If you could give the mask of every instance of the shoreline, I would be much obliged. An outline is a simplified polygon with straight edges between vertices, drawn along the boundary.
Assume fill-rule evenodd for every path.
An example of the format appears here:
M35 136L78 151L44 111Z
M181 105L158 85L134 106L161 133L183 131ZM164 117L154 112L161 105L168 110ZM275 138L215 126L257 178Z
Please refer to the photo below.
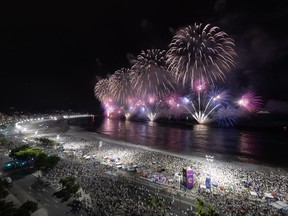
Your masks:
M146 151L152 151L161 154L168 155L180 158L203 163L208 163L206 159L200 156L194 155L198 153L194 153L192 156L186 155L184 155L180 153L174 153L166 150L154 148L137 144L132 143L121 140L116 140L112 138L111 139L108 135L102 134L95 132L87 131L84 129L78 126L68 126L70 127L66 133L84 133L82 134L88 133L93 134L95 139L106 141L104 142L108 142L109 145L120 145L125 147L130 148L140 149ZM277 165L265 164L259 164L251 163L236 161L225 161L220 159L214 158L215 163L219 163L226 166L231 166L235 168L240 168L251 171L256 170L262 169L263 170L267 170L271 171L271 170L284 173L286 172L288 175L288 167L277 167Z
M160 195L154 186L163 183L169 190L163 192L163 200L169 205L172 195L174 201L174 195L179 195L176 201L181 203L181 197L192 203L196 197L200 197L215 208L220 215L229 215L232 211L240 214L243 210L248 213L257 212L266 215L276 215L277 210L265 199L267 192L271 196L277 195L278 200L288 203L287 170L277 167L233 161L225 161L216 159L212 163L205 158L195 155L186 155L180 152L173 152L111 138L107 135L88 130L78 125L72 125L59 121L51 122L42 130L35 134L35 126L38 127L39 122L34 126L28 127L25 137L33 138L43 136L63 144L63 149L67 151L67 156L52 170L46 176L53 184L59 182L59 178L68 174L76 176L81 188L89 194L93 203L98 203L93 207L92 212L103 212L99 206L106 205L112 198L128 208L135 209L131 206L138 205L149 210L149 205L145 201L152 194ZM193 173L194 185L191 190L178 189L181 178L181 173L184 167L192 167ZM213 180L210 192L205 185L208 176ZM136 165L136 173L131 174L125 168ZM110 158L117 158L123 166L118 170L117 164ZM110 205L109 210L115 215L117 207ZM148 192L143 196L136 191L140 189ZM145 178L145 184L140 184L142 174ZM147 183L153 185L152 190L145 187ZM127 202L122 202L125 191ZM128 193L132 182L133 190ZM181 207L186 210L186 205Z
M183 124L176 124L171 125L157 122L157 128L159 123L160 128L156 130L153 127L151 134L150 133L143 135L143 139L138 133L134 133L134 131L129 124L122 129L115 131L115 135L113 134L106 133L105 127L109 127L107 122L101 119L101 124L97 123L91 124L73 125L80 127L89 132L98 133L106 138L116 139L120 141L133 143L137 145L150 147L150 150L159 149L171 153L175 153L184 156L201 157L205 159L205 155L213 155L215 159L226 163L239 163L242 165L260 166L265 167L280 168L288 172L288 163L286 163L285 144L288 138L284 132L279 130L279 134L270 131L267 133L261 130L248 130L248 128L228 128L226 137L226 128L213 127L213 125L205 126L203 132L204 133L209 130L219 133L219 139L217 138L214 144L213 135L206 135L202 142L201 132L198 137L197 131L200 130L202 132L202 127L197 127L200 125L191 125L192 127L187 127ZM165 144L165 138L161 140L162 134L158 135L154 132L165 130L165 126L171 131L177 130L175 131L177 132L183 128L185 135L191 137L191 140L186 141L179 136L177 139L177 144L173 139L173 135ZM125 121L120 121L116 120L116 124L112 123L113 127L117 127L117 123L121 125L126 125ZM150 124L147 123L144 127L146 129L150 128ZM175 147L170 144L172 141L175 145ZM131 130L134 135L130 134L129 130ZM121 135L122 131L127 135ZM135 127L139 126L136 121ZM192 131L191 134L187 131Z

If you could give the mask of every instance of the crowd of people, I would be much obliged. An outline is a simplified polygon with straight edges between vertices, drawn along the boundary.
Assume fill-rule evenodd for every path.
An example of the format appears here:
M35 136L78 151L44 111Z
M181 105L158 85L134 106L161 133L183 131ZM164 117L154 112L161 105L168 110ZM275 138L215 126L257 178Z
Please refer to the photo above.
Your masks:
M179 156L172 154L162 153L158 151L151 151L109 143L108 141L94 140L86 139L75 132L74 135L62 136L67 151L71 145L73 151L82 151L82 156L78 155L77 159L70 163L75 165L73 169L67 164L53 170L54 176L59 176L58 174L63 172L63 167L71 169L70 172L79 177L79 182L84 183L81 187L91 196L94 211L100 211L100 206L109 206L109 202L104 197L111 201L109 209L113 212L120 206L116 203L120 203L128 211L134 211L137 207L137 213L149 212L149 206L147 201L149 197L149 189L144 197L135 195L129 197L137 186L132 184L128 187L126 182L117 181L113 178L102 175L108 172L116 174L119 173L116 162L110 158L117 158L121 163L130 166L134 165L150 172L147 178L160 174L168 179L174 179L174 181L167 181L166 183L169 188L168 193L178 188L168 186L175 186L175 176L185 167L191 167L194 173L194 185L193 189L187 190L183 186L181 192L185 197L193 199L200 197L212 204L221 215L257 215L261 214L266 215L281 215L277 208L270 205L270 203L279 200L285 203L288 201L288 183L287 172L283 169L253 165L250 167L244 164L223 162L215 160L212 164L203 159L198 159ZM205 188L205 181L208 175L211 179L211 189ZM141 174L136 172L129 177L140 178ZM123 205L123 196L127 202L127 206ZM162 197L164 203L171 203ZM89 159L82 157L89 154ZM266 194L270 194L273 196L265 197Z
M195 204L194 200L198 197L211 204L220 215L283 215L278 209L271 205L272 202L280 201L284 203L288 203L288 185L287 170L271 167L216 161L210 162L200 158L183 156L165 152L151 150L128 146L120 142L116 143L100 136L89 136L87 131L69 130L65 132L62 129L60 140L63 144L64 154L57 166L46 174L45 178L58 189L60 188L59 181L62 177L69 175L75 176L77 182L86 195L81 201L82 208L86 209L90 215L179 215L179 211L183 215L188 215ZM176 177L184 167L191 167L193 171L194 185L192 189L178 188L179 184ZM161 182L161 187L156 187L160 182L155 181L149 189L138 180L143 179L142 170L150 170L145 177L148 183L150 176L160 175L166 179L172 179L172 181ZM175 192L187 200L191 200L191 205L183 206L174 204L174 200L178 199ZM124 165L131 166L139 168L137 172L128 172L116 166L119 161ZM45 137L55 138L55 128L51 127L45 130ZM211 180L211 187L207 189L205 182L208 176ZM44 135L40 133L36 134L30 134L30 138ZM112 161L111 158L118 158ZM151 202L153 196L154 203Z

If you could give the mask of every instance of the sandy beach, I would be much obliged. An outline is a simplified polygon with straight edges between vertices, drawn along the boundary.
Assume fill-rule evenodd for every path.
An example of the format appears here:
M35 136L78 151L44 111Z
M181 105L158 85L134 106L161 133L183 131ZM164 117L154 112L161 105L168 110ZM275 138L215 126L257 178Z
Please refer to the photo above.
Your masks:
M100 140L105 141L106 145L117 146L123 146L129 148L134 148L139 150L150 151L156 152L160 154L169 155L176 157L193 161L197 161L203 163L207 163L207 162L206 158L194 155L192 156L183 155L178 153L174 153L169 151L161 150L145 146L127 142L123 141L115 140L111 139L109 136L101 134L94 132L87 132L86 130L76 126L70 126L69 128L63 135L71 135L78 137L86 138L88 137L95 140L100 141ZM278 167L266 165L262 165L253 163L248 163L233 161L229 162L229 161L218 160L217 158L213 158L215 163L220 163L224 166L230 166L236 168L241 168L247 170L253 171L257 170L261 170L265 171L266 170L274 172L279 172L283 174L288 176L288 168Z
M25 136L29 139L42 136L54 139L63 144L64 151L66 155L57 166L47 177L52 182L57 183L62 175L69 173L76 175L81 186L91 197L91 201L89 205L97 203L101 206L103 201L93 195L95 185L102 190L112 191L95 179L95 172L98 179L105 178L98 173L109 172L119 177L119 170L116 166L115 157L126 167L121 169L120 176L125 176L131 179L131 174L126 171L127 167L137 166L137 172L131 173L134 180L144 175L148 182L154 181L155 185L160 184L170 188L171 185L187 199L193 201L196 197L200 197L213 205L221 215L240 215L245 212L249 215L254 215L254 213L262 213L266 215L280 215L276 208L271 205L271 202L280 201L287 204L288 198L288 174L286 169L260 165L235 162L220 161L215 158L213 163L209 163L205 158L194 156L188 156L117 140L114 140L105 135L87 131L77 126L69 126L53 122L49 122L49 128L38 130L38 134L26 132ZM184 186L182 190L178 190L179 178L177 174L181 173L184 167L191 167L194 174L194 187L190 190L186 190ZM136 205L139 201L145 210L149 209L147 202L144 202L146 195L140 196L134 201L134 195L127 194L127 198ZM210 190L205 189L205 180L209 174L212 184L217 184L217 186L211 186ZM266 194L271 194L275 195L275 199L265 199ZM91 212L100 212L100 208L89 208ZM104 180L109 181L112 189L115 179ZM30 124L32 132L37 125ZM124 189L128 186L118 182ZM114 211L115 206L110 208L110 212ZM125 207L130 208L128 204L126 202ZM86 174L79 177L79 173ZM161 197L165 200L161 194L156 195ZM74 155L72 161L70 155ZM104 192L109 198L108 192ZM95 169L92 173L90 169ZM169 199L165 198L167 203ZM77 162L77 166L73 165ZM173 194L173 190L169 191ZM64 167L66 171L63 172Z

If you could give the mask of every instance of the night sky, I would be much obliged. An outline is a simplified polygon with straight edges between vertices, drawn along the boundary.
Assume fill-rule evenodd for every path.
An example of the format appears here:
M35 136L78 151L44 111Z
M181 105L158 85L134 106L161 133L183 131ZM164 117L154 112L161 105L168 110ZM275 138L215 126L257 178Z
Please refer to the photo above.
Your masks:
M178 28L197 23L209 23L217 26L235 40L236 50L238 54L237 65L229 74L226 81L232 92L241 92L249 88L264 98L264 106L271 110L279 110L288 112L288 75L287 71L288 49L287 24L288 10L285 1L208 0L170 1L101 1L97 0L69 1L57 0L59 1L8 1L1 5L0 22L0 53L1 95L0 112L6 111L13 107L18 110L34 112L40 112L49 109L72 109L73 111L97 113L101 112L97 100L94 96L93 89L98 77L104 77L123 67L129 67L128 57L140 55L141 50L156 48L167 50L169 44Z

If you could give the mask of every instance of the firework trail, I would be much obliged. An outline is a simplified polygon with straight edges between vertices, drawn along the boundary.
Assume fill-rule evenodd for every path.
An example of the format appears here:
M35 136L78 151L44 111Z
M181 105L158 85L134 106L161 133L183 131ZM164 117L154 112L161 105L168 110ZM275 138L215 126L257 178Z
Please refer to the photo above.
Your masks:
M131 82L133 87L136 91L136 95L146 98L150 95L160 98L164 97L171 92L176 91L176 83L172 74L168 71L166 61L166 51L158 49L151 49L153 50L142 51L133 62L133 65L131 69Z
M222 105L228 103L228 98L229 98L225 90L219 89L213 89L207 90L207 82L196 81L194 85L194 90L190 96L191 97L185 97L184 96L182 105L192 116L198 123L202 124L206 123L211 120L211 117L213 113L217 111L221 106Z
M165 98L165 100L164 100L168 107L167 114L169 118L172 116L176 117L180 117L185 111L184 107L182 105L182 98L178 94L174 93Z
M127 108L125 111L125 116L126 120L128 120L132 118L132 117L137 115L138 114L146 116L145 110L146 104L145 100L142 99L135 96L132 96L128 98L127 103L128 101Z
M198 24L194 24L186 27L179 30L173 38L169 45L169 49L167 53L167 62L171 71L175 76L177 81L182 83L184 87L188 85L192 88L195 80L200 80L207 79L210 83L214 84L215 81L219 80L224 81L226 74L235 64L234 58L237 56L234 49L235 47L234 40L216 26Z
M167 106L163 100L155 100L151 101L148 100L145 104L145 111L146 115L150 121L154 121L158 118L164 113L167 108Z

